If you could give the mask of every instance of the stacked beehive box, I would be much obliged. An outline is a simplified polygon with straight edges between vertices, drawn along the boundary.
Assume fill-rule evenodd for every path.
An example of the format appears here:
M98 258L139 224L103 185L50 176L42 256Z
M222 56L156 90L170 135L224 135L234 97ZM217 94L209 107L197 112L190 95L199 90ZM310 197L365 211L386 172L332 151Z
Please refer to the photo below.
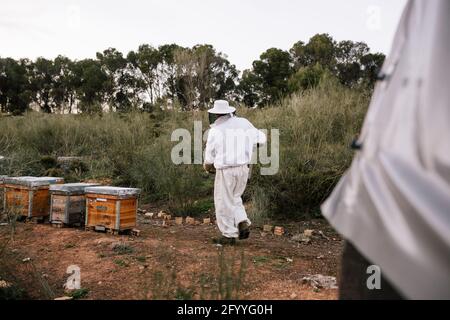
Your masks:
M4 204L4 179L8 177L4 175L0 175L0 213L3 212Z
M87 229L105 230L115 233L122 231L133 229L136 225L138 203L138 199L140 194L140 189L131 188L109 187L89 187L85 189L86 197L86 215L85 224Z
M11 177L4 179L4 198L5 210L16 210L18 215L24 216L29 218L38 217L45 217L49 215L50 199L49 186L53 184L60 184L64 182L64 178L50 177Z
M98 186L98 184L86 183L71 183L67 184L63 184L51 185L49 189L51 198L50 205L50 221L54 226L73 225L80 225L84 222L84 218L86 206L85 189L88 187Z

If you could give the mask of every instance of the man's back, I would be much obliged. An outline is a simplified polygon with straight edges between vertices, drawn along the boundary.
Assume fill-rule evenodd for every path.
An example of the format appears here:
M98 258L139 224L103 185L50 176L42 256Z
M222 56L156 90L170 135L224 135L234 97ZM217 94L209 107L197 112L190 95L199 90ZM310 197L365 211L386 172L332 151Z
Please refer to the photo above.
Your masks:
M263 144L267 141L264 133L256 129L248 120L244 118L226 115L220 118L216 121L210 130L206 147L205 158L205 163L213 163L217 170L219 169L249 164L252 158L254 145L259 144Z

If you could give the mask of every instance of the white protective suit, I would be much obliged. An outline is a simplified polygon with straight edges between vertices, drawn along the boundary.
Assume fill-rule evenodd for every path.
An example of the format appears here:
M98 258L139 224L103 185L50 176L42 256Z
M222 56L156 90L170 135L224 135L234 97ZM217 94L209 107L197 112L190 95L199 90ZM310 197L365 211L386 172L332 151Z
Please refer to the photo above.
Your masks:
M247 216L241 197L246 188L249 172L249 165L252 159L255 144L266 144L266 135L262 132L256 129L248 120L230 115L219 118L211 127L208 136L205 153L205 164L214 164L216 171L214 190L214 199L217 223L222 235L228 238L237 238L239 235L238 224L245 221L250 225L251 223Z
M323 214L335 228L372 262L380 266L382 274L407 298L420 299L450 299L450 0L419 1L408 1L401 19L393 44L392 50L382 68L385 79L377 84L359 140L362 145L349 170L336 187L332 194L322 207Z

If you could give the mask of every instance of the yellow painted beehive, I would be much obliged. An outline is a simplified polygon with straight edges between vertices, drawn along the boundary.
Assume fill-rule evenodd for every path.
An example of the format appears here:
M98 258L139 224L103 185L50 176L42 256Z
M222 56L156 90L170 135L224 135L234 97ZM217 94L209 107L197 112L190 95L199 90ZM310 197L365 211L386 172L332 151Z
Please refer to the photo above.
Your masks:
M37 217L44 217L49 216L50 200L49 187L53 184L59 184L64 183L64 179L55 177L28 177L11 177L4 179L4 202L5 210L14 210L17 215L30 218Z
M85 189L86 197L86 213L85 224L88 229L92 229L110 231L115 233L121 231L133 229L136 225L137 216L138 200L140 193L140 189L131 188L109 187L89 187Z

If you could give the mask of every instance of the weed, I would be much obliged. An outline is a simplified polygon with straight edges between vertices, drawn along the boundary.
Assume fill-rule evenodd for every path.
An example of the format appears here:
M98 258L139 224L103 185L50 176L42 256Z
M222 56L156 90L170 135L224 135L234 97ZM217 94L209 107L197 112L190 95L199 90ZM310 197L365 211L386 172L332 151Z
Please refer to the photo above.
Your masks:
M113 261L115 262L114 263L119 266L122 267L128 267L129 265L127 261L121 259L117 259Z
M204 131L209 127L206 113L195 113L164 111L156 116L145 113L90 115L62 115L31 112L21 117L0 117L0 149L7 160L0 163L0 173L12 176L25 175L61 174L54 161L55 156L67 155L84 157L84 164L75 163L65 175L67 181L98 179L109 179L116 185L137 187L142 189L142 200L164 200L173 212L180 215L200 215L211 209L211 200L202 202L206 198L212 199L213 178L204 175L201 165L174 165L171 160L171 149L177 142L170 141L173 129L184 128L192 133L194 120L202 121ZM238 115L246 117L259 128L275 128L280 130L280 168L277 174L272 176L263 176L259 174L260 165L255 164L249 186L243 197L253 202L249 214L256 224L262 223L269 217L277 216L304 217L315 217L319 212L318 207L329 194L352 160L353 152L348 146L360 129L368 105L370 93L361 89L350 89L326 79L315 88L294 95L275 105L259 109L238 108Z
M74 300L79 299L81 299L87 296L89 292L89 290L85 288L82 288L75 290L69 293L69 297L70 295Z
M136 261L137 261L141 263L145 263L146 261L146 257L144 256L138 256L136 257Z
M122 244L118 244L113 247L113 251L117 254L119 255L132 254L134 251L134 249L130 246L126 244L120 243Z

